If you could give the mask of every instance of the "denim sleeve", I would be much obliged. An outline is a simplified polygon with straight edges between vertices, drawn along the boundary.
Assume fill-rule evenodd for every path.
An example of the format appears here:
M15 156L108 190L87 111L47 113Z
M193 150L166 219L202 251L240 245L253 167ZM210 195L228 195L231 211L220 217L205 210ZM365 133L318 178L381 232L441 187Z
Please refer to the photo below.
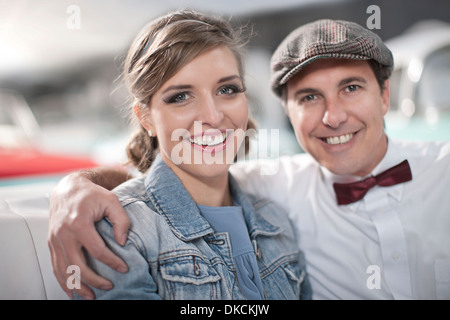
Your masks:
M94 271L100 275L110 280L114 286L112 290L103 290L91 287L95 294L97 299L112 300L122 299L157 300L161 299L157 292L157 286L149 271L149 264L139 249L139 240L135 235L130 232L129 238L123 247L116 243L114 236L112 225L107 220L103 219L96 224L97 229L108 247L117 255L125 261L128 266L128 273L121 273L112 269L106 265L87 254L87 261Z

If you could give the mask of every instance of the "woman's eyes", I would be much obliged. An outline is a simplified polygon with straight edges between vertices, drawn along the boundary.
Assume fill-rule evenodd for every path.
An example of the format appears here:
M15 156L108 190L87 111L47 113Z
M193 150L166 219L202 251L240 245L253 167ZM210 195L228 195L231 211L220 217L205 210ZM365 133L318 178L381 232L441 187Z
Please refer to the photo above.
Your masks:
M170 104L180 104L186 101L193 96L191 92L178 92L168 97L163 99L165 103ZM236 85L225 85L221 87L217 90L217 95L233 96L238 93L245 92L245 89L242 88Z
M182 92L171 95L163 100L167 103L181 103L187 100L189 97L190 96L188 92Z
M235 85L226 85L221 87L220 87L218 91L218 95L232 95L246 91L244 89L239 87Z

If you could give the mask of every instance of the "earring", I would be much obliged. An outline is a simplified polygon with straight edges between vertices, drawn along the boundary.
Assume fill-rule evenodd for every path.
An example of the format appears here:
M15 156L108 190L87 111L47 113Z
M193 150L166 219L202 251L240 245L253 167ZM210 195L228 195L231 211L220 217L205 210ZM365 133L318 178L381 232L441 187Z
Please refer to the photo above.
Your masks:
M148 134L151 138L152 136L152 131L150 130L148 130Z

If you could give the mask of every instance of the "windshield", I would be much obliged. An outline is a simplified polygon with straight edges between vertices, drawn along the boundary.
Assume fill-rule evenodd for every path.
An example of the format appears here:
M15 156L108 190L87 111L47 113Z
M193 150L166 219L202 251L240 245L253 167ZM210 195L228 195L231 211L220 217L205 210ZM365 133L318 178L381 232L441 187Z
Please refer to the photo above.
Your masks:
M417 87L417 98L418 110L425 113L434 112L439 113L450 110L450 46L449 46L435 52L426 59L422 75Z

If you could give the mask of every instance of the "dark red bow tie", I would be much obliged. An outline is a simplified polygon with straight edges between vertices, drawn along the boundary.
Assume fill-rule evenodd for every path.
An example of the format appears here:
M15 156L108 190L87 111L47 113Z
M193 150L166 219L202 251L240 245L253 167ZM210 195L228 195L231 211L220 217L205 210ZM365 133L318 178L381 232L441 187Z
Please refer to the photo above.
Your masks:
M362 199L368 191L370 189L376 185L383 186L390 186L405 182L412 180L412 176L409 164L407 160L404 160L403 162L377 175L369 177L361 181L350 183L334 183L333 185L339 205L342 205L352 203Z

